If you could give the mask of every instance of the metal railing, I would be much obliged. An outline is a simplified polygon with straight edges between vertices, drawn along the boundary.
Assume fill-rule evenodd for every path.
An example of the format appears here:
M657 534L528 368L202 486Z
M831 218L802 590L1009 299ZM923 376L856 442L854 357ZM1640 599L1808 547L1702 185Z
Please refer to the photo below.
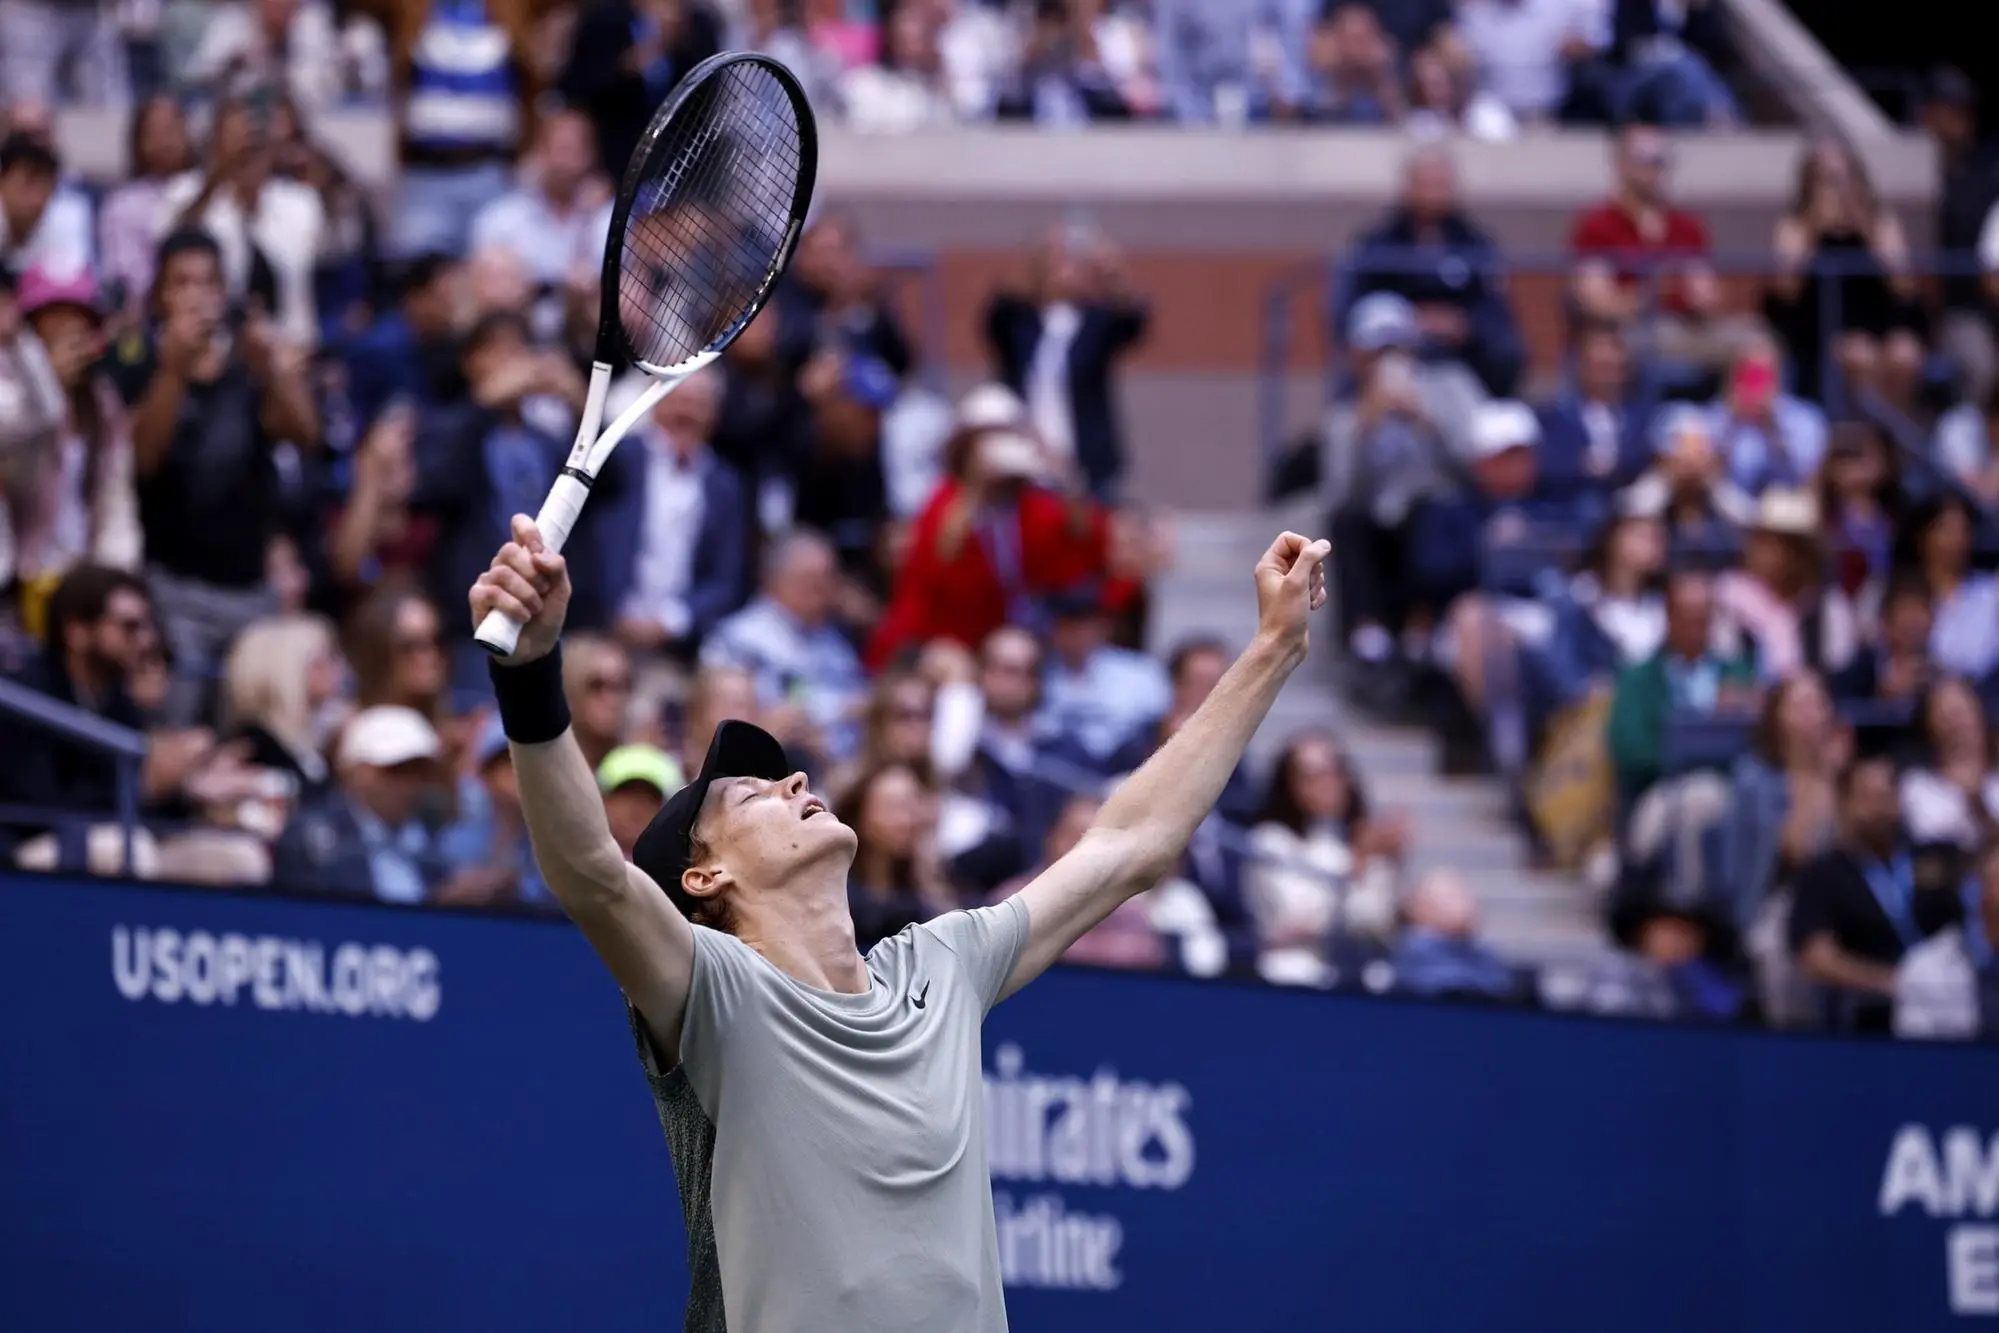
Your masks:
M123 869L129 873L135 868L142 766L147 753L146 736L137 730L103 719L79 707L58 700L0 676L0 712L31 728L105 755L113 761L115 773L115 812L122 836ZM97 822L74 811L8 811L9 815L58 823Z

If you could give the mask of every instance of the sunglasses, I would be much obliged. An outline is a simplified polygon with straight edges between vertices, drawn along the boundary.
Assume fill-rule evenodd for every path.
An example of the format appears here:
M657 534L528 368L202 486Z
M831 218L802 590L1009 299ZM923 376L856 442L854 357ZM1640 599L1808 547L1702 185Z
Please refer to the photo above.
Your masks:
M137 635L150 632L154 625L149 617L133 615L127 616L110 617L109 623L112 628L126 635Z
M589 678L584 685L585 692L591 694L621 694L630 693L632 686L630 678L619 676Z

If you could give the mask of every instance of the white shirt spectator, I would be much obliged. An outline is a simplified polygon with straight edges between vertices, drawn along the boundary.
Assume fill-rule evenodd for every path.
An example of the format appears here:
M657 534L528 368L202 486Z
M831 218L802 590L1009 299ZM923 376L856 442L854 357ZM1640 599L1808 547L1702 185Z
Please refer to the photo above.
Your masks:
M474 218L471 236L472 253L491 246L517 254L536 286L557 286L570 277L580 258L600 261L609 227L609 206L557 208L539 188L523 187L511 191L483 207Z
M218 190L198 221L213 236L220 250L225 281L231 294L241 296L247 289L252 267L252 249L262 253L275 278L277 296L276 323L287 337L307 347L317 343L317 323L313 292L313 270L322 250L328 224L319 194L308 186L280 177L270 177L260 187L252 214L246 217L233 190ZM163 194L161 206L166 229L199 196L205 177L198 169L175 178Z
M1048 729L1075 737L1093 756L1108 756L1142 727L1162 717L1172 705L1172 689L1162 663L1144 654L1114 647L1102 647L1091 653L1079 670L1071 670L1059 661L1050 661L1043 690L1042 721Z
M1521 118L1544 119L1552 117L1566 94L1568 74L1562 47L1574 37L1598 52L1609 45L1609 12L1604 0L1464 0L1458 7L1458 29L1479 62L1485 84L1504 105Z
M1273 984L1328 986L1332 980L1324 952L1337 924L1356 935L1386 940L1393 932L1396 916L1395 872L1391 863L1378 857L1357 879L1353 878L1354 858L1342 834L1331 827L1314 827L1302 836L1279 822L1258 824L1250 833L1251 862L1244 875L1246 903L1262 943L1258 963L1259 975Z
M1904 823L1912 842L1949 842L1970 849L1979 845L1981 825L1967 792L1938 773L1925 769L1906 770L1900 782L1900 800ZM1988 773L1980 787L1979 799L1987 818L1999 821L1999 773Z
M959 0L938 32L936 40L944 79L957 118L968 122L991 119L1003 73L1012 67L1017 57L1015 35L996 11L984 5Z
M1894 986L1893 1031L1899 1039L1972 1040L1978 1036L1982 1025L1976 972L1963 926L1946 929L1909 950L1897 967Z
M230 0L209 6L207 25L182 74L185 83L227 86L236 78L256 83L277 79L303 114L336 102L342 92L342 45L328 6L320 0L307 0L298 7L285 32L281 50L275 50L251 3Z
M1035 429L1052 453L1067 461L1074 458L1073 413L1069 390L1068 354L1081 325L1081 314L1073 304L1058 301L1043 310L1041 336L1027 372L1025 390L1026 406Z
M943 92L904 72L867 64L846 73L838 83L849 126L865 132L899 133L952 124L957 119L952 99Z
M94 265L95 253L91 207L87 199L71 185L58 184L36 223L26 236L14 237L4 216L0 214L0 262L5 262L16 274L37 266L52 274L68 274Z
M647 424L641 443L645 451L645 515L634 566L634 585L621 609L624 614L658 624L674 639L686 635L692 623L686 597L693 570L694 548L702 526L703 494L699 455L682 460L654 426Z

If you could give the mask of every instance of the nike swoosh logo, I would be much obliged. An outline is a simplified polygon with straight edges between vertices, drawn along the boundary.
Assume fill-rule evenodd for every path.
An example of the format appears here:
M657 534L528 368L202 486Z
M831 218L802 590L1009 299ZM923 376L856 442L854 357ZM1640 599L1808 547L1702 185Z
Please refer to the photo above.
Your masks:
M908 996L913 1006L919 1009L925 1008L927 1003L927 995L930 983L926 980L920 993Z

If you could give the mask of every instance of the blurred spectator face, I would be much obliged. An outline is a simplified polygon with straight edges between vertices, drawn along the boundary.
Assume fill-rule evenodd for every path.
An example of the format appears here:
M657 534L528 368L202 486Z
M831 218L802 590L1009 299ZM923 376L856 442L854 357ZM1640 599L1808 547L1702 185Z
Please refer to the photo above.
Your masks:
M1710 429L1697 412L1682 409L1674 414L1667 426L1667 435L1661 455L1662 470L1675 493L1704 492L1714 479L1719 463Z
M1449 155L1441 150L1427 149L1414 155L1408 165L1404 186L1403 207L1420 220L1433 221L1454 213L1457 208L1457 185L1454 168ZM1372 13L1359 5L1349 5L1341 14L1359 12L1373 23Z
M1435 871L1425 876L1413 891L1407 911L1411 925L1454 939L1472 939L1477 929L1477 905L1475 897L1461 875L1451 871Z
M527 309L533 294L531 277L523 261L513 250L497 245L489 245L476 252L467 266L467 279L474 316L503 311L521 312Z
M1385 45L1379 22L1373 11L1364 4L1348 2L1333 12L1324 28L1330 39L1330 68L1336 72L1369 70L1378 67Z
M855 831L861 842L870 852L896 859L906 859L913 855L925 820L927 794L913 771L899 764L893 764L876 773L866 784L856 807Z
M1970 752L1983 753L1986 747L1986 719L1978 697L1969 684L1959 679L1942 680L1932 689L1925 700L1923 724L1926 739L1934 752L1940 756Z
M1976 86L1960 71L1950 69L1943 72L1938 84L1925 99L1921 109L1921 120L1924 128L1948 150L1958 150L1972 143L1976 136L1977 125Z
M1889 462L1883 442L1876 431L1864 428L1857 430L1836 430L1830 443L1825 467L1829 487L1834 495L1843 498L1856 498L1877 493L1889 481Z
M705 752L715 730L722 721L734 719L754 721L758 713L758 702L754 678L748 671L732 668L706 668L697 677L689 699L685 722L688 750L697 764Z
M792 266L792 273L808 287L823 294L834 294L851 289L862 266L858 248L858 240L850 223L842 217L830 215L815 223L801 238Z
M475 388L504 373L530 351L524 331L516 322L509 320L486 325L476 339L466 346L463 353L463 367L466 378Z
M605 644L591 658L578 683L574 725L580 734L605 740L614 740L623 734L633 689L633 672L630 660L617 645Z
M1608 539L1605 563L1613 573L1611 581L1619 586L1641 586L1653 578L1664 568L1667 551L1667 539L1664 524L1657 518L1634 516L1618 520Z
M446 337L459 326L462 315L468 313L469 292L468 275L462 263L439 264L423 282L410 286L401 297L404 317L417 337L429 340Z
M1706 952L1707 944L1706 932L1700 924L1686 917L1668 914L1651 917L1645 921L1638 935L1638 950L1645 958L1662 967L1673 967L1694 961Z
M1810 582L1813 550L1809 539L1762 529L1751 529L1745 534L1743 550L1743 570L1753 579L1783 596L1795 595Z
M1617 161L1619 182L1622 192L1635 201L1649 207L1661 206L1666 202L1668 182L1672 165L1671 149L1664 135L1656 129L1644 126L1634 126L1626 129L1620 138Z
M415 760L390 767L356 764L342 770L341 784L347 795L365 810L393 828L406 824L417 815L436 776L435 761Z
M96 359L102 349L98 318L94 310L73 304L64 303L42 307L29 318L32 327L46 349L51 364L66 389L73 389L84 382L95 367Z
M879 704L879 753L881 758L890 762L915 764L926 761L929 754L933 713L932 689L919 678L906 677L886 683Z
M54 146L54 114L51 105L40 101L25 99L9 103L0 115L0 122L6 133L17 133L32 139L53 150Z
M664 797L658 789L646 781L627 782L604 795L604 806L613 837L628 859L639 837L664 804Z
M218 167L235 167L245 162L253 152L268 142L268 114L242 101L228 101L217 110L210 143L210 161Z
M1189 715L1201 706L1217 685L1229 666L1226 654L1217 647L1203 645L1183 653L1173 678L1173 713L1182 716Z
M1069 797L1045 837L1043 852L1043 864L1052 864L1074 849L1088 830L1101 809L1101 802L1093 796L1086 794L1077 794Z
M1969 561L1972 531L1968 513L1960 503L1950 503L1940 508L1919 536L1919 552L1926 567L1962 573Z
M546 193L557 200L567 200L573 197L595 167L595 145L594 132L588 119L579 112L566 111L548 117L542 124L540 148L541 182Z
M80 660L91 674L127 679L142 663L147 652L156 646L156 629L149 601L135 589L117 588L107 598L102 615L92 622L72 623L65 627L65 648L72 657Z
M1629 356L1624 340L1614 329L1594 329L1585 335L1578 349L1577 381L1582 397L1591 402L1618 403L1624 400L1629 380Z
M1712 634L1713 592L1711 581L1706 575L1692 572L1681 572L1669 581L1666 596L1667 629L1666 642L1672 652L1683 659L1691 660L1701 658L1707 653Z
M683 381L678 389L661 400L653 410L652 419L678 452L688 455L707 443L712 435L720 409L721 383L718 373L705 369Z
M780 320L776 304L772 303L764 308L742 331L724 352L724 358L732 364L750 367L761 367L770 364L776 356Z
M138 114L132 147L133 175L141 177L166 177L188 169L193 164L193 152L185 117L177 101L169 97L156 97L147 102Z
M1530 444L1522 443L1477 460L1472 467L1474 478L1486 495L1502 500L1520 499L1530 494L1536 485L1537 463L1534 449Z
M1885 757L1856 760L1848 775L1842 810L1843 827L1847 837L1862 847L1879 854L1890 852L1898 841L1900 830L1900 812L1895 765Z
M445 686L445 661L440 639L440 627L436 611L426 600L412 596L403 599L397 609L393 629L393 660L391 687L393 697L400 700L434 700L443 693Z
M1827 690L1815 674L1805 672L1791 678L1781 686L1775 708L1775 722L1781 754L1786 756L1807 754L1822 748L1830 738L1834 714Z
M11 234L18 238L30 234L38 224L53 195L57 180L57 174L41 162L21 161L0 174L0 209L4 214Z
M828 542L808 534L801 534L789 540L774 559L767 593L773 600L811 628L825 624L832 614L838 590L838 572L835 552Z
M1313 737L1298 743L1290 752L1284 764L1284 776L1296 805L1309 820L1341 822L1347 818L1352 803L1352 793L1338 750L1328 738Z
M1085 229L1064 225L1052 231L1045 241L1038 260L1038 277L1042 300L1049 304L1066 302L1077 303L1088 300L1094 285L1093 276L1092 245Z
M1018 627L1003 627L990 634L983 645L979 669L979 681L987 712L1003 722L1015 723L1031 714L1037 705L1039 696L1040 647L1032 635Z
M1882 611L1882 630L1884 646L1891 655L1919 655L1925 652L1931 636L1934 620L1930 598L1919 585L1901 584L1890 590Z
M915 4L905 4L898 9L889 23L886 35L886 52L889 64L900 70L919 75L930 75L937 72L940 62L935 36L934 22L925 7Z
M1056 616L1050 631L1049 640L1052 653L1058 661L1072 669L1079 669L1097 652L1109 643L1112 628L1108 617L1096 608L1072 608L1070 612Z
M215 255L204 250L184 250L171 255L161 267L156 280L162 318L171 319L189 312L209 324L218 324L224 315L226 295L220 267Z
M279 535L272 540L266 555L267 584L277 601L280 610L287 613L299 613L304 611L310 590L310 576L295 542L289 536Z
M1411 101L1416 107L1454 115L1457 102L1456 86L1450 69L1442 55L1432 48L1426 46L1416 51L1410 58Z

